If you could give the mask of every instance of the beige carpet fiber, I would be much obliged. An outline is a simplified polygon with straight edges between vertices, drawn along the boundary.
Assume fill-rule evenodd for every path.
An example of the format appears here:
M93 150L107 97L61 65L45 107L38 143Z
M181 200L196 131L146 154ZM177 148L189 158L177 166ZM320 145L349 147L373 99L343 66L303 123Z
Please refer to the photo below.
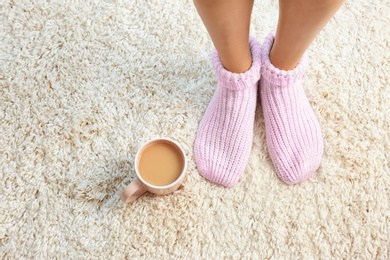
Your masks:
M390 5L387 0L367 1L348 1L321 33L310 48L311 62L305 80L306 91L322 126L326 146L323 161L317 176L300 185L287 186L277 178L265 145L264 123L259 100L256 114L253 150L243 178L236 187L229 189L212 184L199 175L193 158L193 144L198 124L213 94L216 82L210 59L211 41L193 6L192 1L105 1L101 0L51 1L20 1L2 0L0 4L0 259L320 259L389 259L390 255L390 164L390 28L389 24ZM126 205L119 200L120 191L134 178L133 160L139 145L154 137L169 137L181 143L186 151L189 162L187 176L183 186L174 194L162 197L146 194L134 203ZM277 0L259 0L255 2L251 32L261 41L269 31L275 30L277 19Z

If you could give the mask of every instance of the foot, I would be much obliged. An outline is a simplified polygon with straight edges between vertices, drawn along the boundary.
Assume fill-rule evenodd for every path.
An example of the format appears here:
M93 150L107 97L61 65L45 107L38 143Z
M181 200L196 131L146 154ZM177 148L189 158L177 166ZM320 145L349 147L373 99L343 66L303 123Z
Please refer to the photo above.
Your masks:
M202 176L212 182L228 187L234 186L242 176L248 161L252 147L254 120L256 105L257 91L260 74L261 59L260 58L260 45L254 38L250 38L250 46L252 57L252 67L247 71L239 74L230 72L225 70L215 49L212 58L217 77L218 83L217 88L211 101L201 121L198 129L194 147L196 165Z
M266 137L268 150L278 175L282 181L288 184L294 184L299 183L309 178L315 174L320 165L323 153L323 140L320 126L305 94L302 84L302 80L308 61L306 54L301 60L299 64L292 70L284 71L278 69L271 64L269 55L274 39L274 34L269 34L262 47L262 63L260 87L261 91L261 100L265 122Z

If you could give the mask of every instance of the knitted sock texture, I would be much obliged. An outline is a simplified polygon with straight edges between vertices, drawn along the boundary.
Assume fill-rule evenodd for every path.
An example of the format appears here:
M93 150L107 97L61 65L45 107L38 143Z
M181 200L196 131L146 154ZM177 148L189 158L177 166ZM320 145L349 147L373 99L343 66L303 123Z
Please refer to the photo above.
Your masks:
M261 100L265 122L266 138L268 150L278 175L282 181L288 184L296 184L308 179L315 174L320 165L323 153L323 140L320 126L305 94L302 83L302 78L305 72L308 62L307 54L305 53L300 62L293 70L286 71L280 70L273 66L270 61L269 55L274 39L274 34L270 33L266 38L262 46L261 54L262 58L261 78L260 82Z
M212 54L212 60L217 77L217 87L213 97L199 125L194 146L194 154L197 167L203 177L212 182L228 187L234 186L242 176L248 161L252 148L254 119L256 107L257 90L260 77L261 57L260 53L261 49L260 45L252 36L250 39L250 48L252 56L252 65L250 69L243 73L233 73L224 69L218 54L215 48Z

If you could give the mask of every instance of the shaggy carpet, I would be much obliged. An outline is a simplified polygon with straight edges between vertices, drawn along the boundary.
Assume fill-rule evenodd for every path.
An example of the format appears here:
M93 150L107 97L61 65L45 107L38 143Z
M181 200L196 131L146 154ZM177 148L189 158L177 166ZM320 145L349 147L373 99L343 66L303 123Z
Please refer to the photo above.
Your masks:
M199 175L193 157L193 144L198 124L214 92L216 81L210 60L211 41L191 1L156 0L152 1L96 0L54 1L34 0L2 0L0 4L0 258L7 259L319 259L389 259L390 255L390 47L390 5L387 0L347 1L310 47L311 62L305 79L305 89L322 126L325 142L325 155L317 176L300 185L288 186L278 180L265 146L264 123L260 105L256 112L253 150L243 178L235 188L225 188L212 184ZM188 174L182 187L173 194L159 197L147 193L132 204L123 204L119 197L121 191L134 177L133 160L139 145L154 137L169 137L182 144L188 156ZM278 1L258 0L255 4L252 19L252 32L260 41L277 26Z

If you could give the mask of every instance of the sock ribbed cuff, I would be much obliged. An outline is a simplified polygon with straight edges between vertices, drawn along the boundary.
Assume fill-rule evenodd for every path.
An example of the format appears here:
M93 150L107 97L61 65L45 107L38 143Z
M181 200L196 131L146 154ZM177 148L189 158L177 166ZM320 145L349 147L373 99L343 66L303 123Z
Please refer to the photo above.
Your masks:
M261 60L261 46L255 38L251 36L249 40L250 49L252 57L252 63L251 67L248 71L241 73L234 73L229 71L224 68L217 51L215 48L213 49L212 56L213 65L219 82L221 86L225 87L232 90L242 90L253 86L254 83L259 80L260 76Z
M269 33L265 39L261 49L262 69L261 67L262 72L261 74L263 78L264 78L268 81L275 86L284 87L291 86L291 83L293 83L297 80L301 79L305 73L309 61L307 52L305 52L297 66L291 70L281 70L277 68L271 63L269 55L274 42L275 37L275 33Z

